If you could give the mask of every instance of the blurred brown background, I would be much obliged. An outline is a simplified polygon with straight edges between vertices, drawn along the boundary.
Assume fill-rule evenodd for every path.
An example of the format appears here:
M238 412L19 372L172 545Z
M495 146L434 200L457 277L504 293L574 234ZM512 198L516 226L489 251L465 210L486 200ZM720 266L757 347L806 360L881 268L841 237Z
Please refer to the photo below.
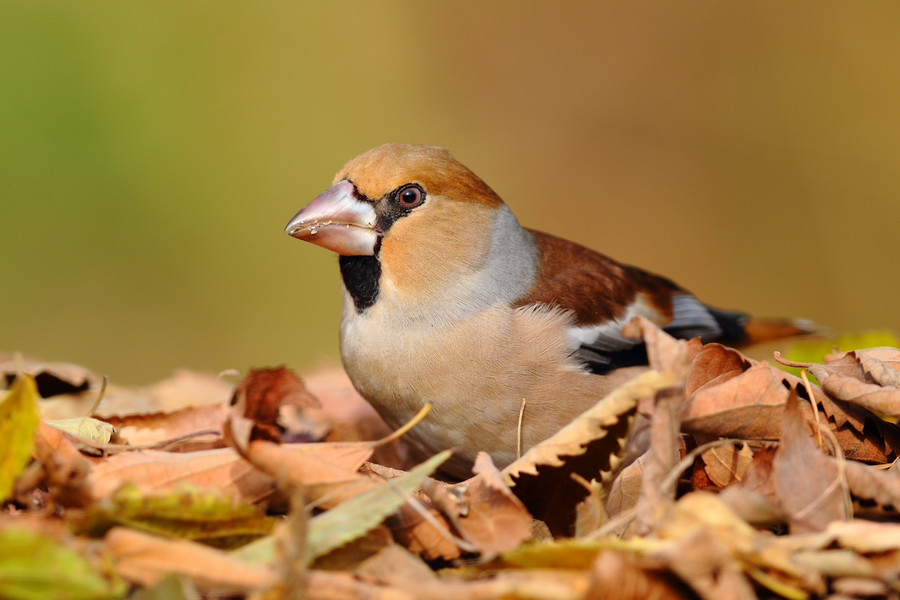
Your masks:
M900 2L613 3L609 2L500 3L328 2L39 2L12 0L0 5L0 246L4 280L0 301L0 349L84 364L120 383L149 383L180 367L217 371L286 363L299 369L337 360L338 276L334 255L281 233L289 217L330 183L333 173L350 157L387 140L446 145L506 199L524 224L574 239L628 262L668 275L712 304L767 315L806 316L839 332L876 328L900 331L900 280L894 270L900 210Z

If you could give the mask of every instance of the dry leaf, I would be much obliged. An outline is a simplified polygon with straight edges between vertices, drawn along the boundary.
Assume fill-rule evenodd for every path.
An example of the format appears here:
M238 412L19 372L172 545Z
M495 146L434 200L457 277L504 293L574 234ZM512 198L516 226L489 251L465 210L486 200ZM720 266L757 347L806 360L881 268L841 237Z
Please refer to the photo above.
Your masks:
M67 506L85 506L91 502L90 488L87 483L87 478L92 468L90 461L80 453L63 433L57 428L41 423L35 438L34 456L41 465L43 472L43 484L54 499Z
M624 469L612 483L606 504L606 511L611 518L630 510L637 506L640 496L641 486L643 479L644 466L647 459L647 455L643 455L634 462Z
M850 507L846 500L837 464L818 448L810 434L808 425L799 408L800 398L793 392L784 411L782 427L782 441L773 463L773 474L776 491L787 514L792 532L822 531L832 520L845 520L849 518Z
M486 453L479 452L473 470L476 476L461 483L446 488L436 487L429 494L437 506L441 509L464 539L476 547L484 560L490 559L500 552L514 548L531 536L531 517L520 500L513 494Z
M772 473L774 460L777 452L774 447L766 446L756 452L747 468L741 481L727 487L721 493L719 497L744 520L751 524L762 527L770 527L787 521L788 517L782 505L777 493Z
M13 492L15 481L29 461L34 443L34 437L40 423L37 404L38 398L36 385L31 376L22 374L17 377L8 391L0 400L0 502L5 501Z
M166 575L174 573L187 577L199 587L222 594L230 592L247 592L265 587L274 582L274 571L268 566L249 563L234 558L227 553L194 542L183 540L169 540L119 527L110 530L104 538L107 551L114 557L116 569L124 579L143 586L152 585Z
M258 502L270 497L275 488L273 479L244 460L231 448L186 453L174 453L150 450L130 452L112 456L96 464L88 479L92 496L98 499L108 496L126 482L134 482L143 493L171 490L181 483L189 483L197 487L221 489L225 494L252 502Z
M689 397L682 419L684 432L706 435L753 440L777 440L781 429L779 422L788 393L781 380L781 374L768 364L758 363L750 367L744 372L717 385L707 385Z
M100 379L85 367L71 363L55 362L45 362L29 358L22 358L18 360L12 355L0 353L0 373L5 381L6 386L11 385L18 371L29 375L35 380L39 395L43 398L47 398L58 395L79 394L87 391L99 383Z
M694 600L695 594L676 578L657 569L647 568L647 561L625 553L612 551L603 551L598 554L593 566L591 584L585 597L609 600L644 600L650 598L658 600Z
M307 501L314 502L323 507L330 507L375 485L373 480L356 472L371 455L372 443L277 444L257 439L249 444L246 455L251 463L276 481L283 487L303 489Z
M719 446L710 448L702 453L699 457L705 466L705 470L711 482L720 488L722 488L742 480L747 468L753 459L754 455L750 447L746 445L738 446ZM697 441L702 444L702 440Z

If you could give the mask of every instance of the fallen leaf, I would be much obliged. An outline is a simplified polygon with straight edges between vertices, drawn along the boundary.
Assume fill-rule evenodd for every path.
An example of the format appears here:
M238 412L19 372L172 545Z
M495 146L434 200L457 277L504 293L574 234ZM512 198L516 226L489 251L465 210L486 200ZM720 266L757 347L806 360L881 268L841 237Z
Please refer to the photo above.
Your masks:
M91 503L90 488L86 480L92 469L90 461L80 453L64 434L57 428L41 423L35 438L34 455L43 470L43 484L55 500L67 506L85 506Z
M641 456L634 462L624 469L612 483L606 503L606 511L611 518L624 513L636 507L639 500L645 462L647 459L646 454Z
M483 560L488 560L501 552L515 547L531 536L531 516L522 503L512 492L487 454L481 451L477 456L473 469L474 477L452 486L435 488L429 495L441 509L464 539L476 547Z
M228 414L228 409L223 405L213 405L190 407L168 413L159 413L108 418L108 422L116 427L118 438L123 443L133 446L142 446L151 445L203 431L216 432L206 436L201 440L194 437L195 442L181 444L179 451L211 449L224 446L220 439L222 424Z
M173 490L177 485L186 482L198 487L220 489L224 494L252 502L258 502L270 497L275 488L274 480L241 458L232 448L219 449L186 453L177 453L149 450L129 452L111 456L94 465L88 480L92 496L97 499L107 497L125 483L134 482L143 493Z
M773 463L773 474L776 491L787 514L792 532L822 531L831 521L849 519L850 507L844 496L838 465L818 448L810 434L808 425L799 408L800 401L795 391L790 397L784 412L782 427L782 440Z
M10 600L37 600L47 598L63 600L102 600L122 597L126 591L125 583L112 574L101 571L82 555L59 540L37 532L6 523L0 529L0 597Z
M108 532L104 539L106 549L114 557L116 570L124 579L143 586L153 585L167 575L176 574L186 577L199 587L205 589L216 590L217 594L226 595L228 591L237 593L261 589L274 582L274 572L269 566L242 561L225 552L189 540L171 540L121 527L115 527Z
M602 598L606 600L643 600L649 598L660 600L692 600L696 595L678 579L660 570L647 568L647 561L633 555L607 550L599 553L594 561L590 586L585 598Z
M237 386L231 401L232 409L232 418L243 418L252 422L252 434L242 445L251 440L264 440L276 442L304 442L321 440L331 425L304 423L299 412L305 407L318 407L319 403L306 389L301 379L292 371L284 367L263 369L252 369ZM287 428L289 424L298 428L292 431Z
M362 465L372 454L373 444L365 442L302 444L278 444L262 440L250 442L246 454L247 460L279 483L282 488L302 488L307 501L322 507L330 507L376 484L357 472Z
M269 534L274 524L273 517L267 517L260 508L245 501L236 501L217 490L204 490L185 484L169 491L146 494L132 483L126 483L110 496L91 506L84 517L78 519L78 529L98 537L114 526L123 525L134 529L167 537L189 539L218 547L228 548L243 544L252 539Z
M750 447L746 444L738 446L719 446L707 449L699 457L705 466L705 470L711 482L720 488L722 488L742 480L747 468L753 459L754 454ZM704 443L701 439L697 443Z
M31 376L22 374L15 379L4 398L0 402L0 503L10 497L14 488L15 480L26 466L31 456L35 436L39 423L39 418L37 405L38 397L36 385Z
M689 397L682 418L684 431L688 433L753 440L777 440L780 432L780 418L789 393L782 383L781 374L766 363L757 363L738 375L729 378L723 383L705 386Z
M894 423L900 418L900 388L883 386L858 380L854 378L835 374L829 374L824 370L815 365L809 369L821 382L824 391L835 398L859 405Z
M856 461L847 461L844 465L844 471L850 493L855 497L875 502L882 507L890 507L895 515L900 508L900 473L894 471L877 469Z
M19 372L30 375L35 381L39 395L43 398L66 394L80 394L87 391L99 382L99 378L86 368L82 366L69 363L57 362L46 362L28 358L19 359L8 354L0 354L0 373L3 377L7 386L11 385Z
M63 419L46 421L47 424L62 430L68 433L87 439L99 444L105 444L109 443L116 431L114 426L106 422L90 417L83 417L79 418Z
M407 497L420 486L422 481L450 457L451 451L444 451L434 456L397 478L385 481L346 500L334 508L310 519L307 534L307 545L308 561L318 557L364 534L381 522L407 501Z
M719 496L736 514L749 523L759 527L770 527L786 522L788 518L777 492L773 475L773 464L777 450L772 446L764 446L755 453L744 474L742 480L725 488Z

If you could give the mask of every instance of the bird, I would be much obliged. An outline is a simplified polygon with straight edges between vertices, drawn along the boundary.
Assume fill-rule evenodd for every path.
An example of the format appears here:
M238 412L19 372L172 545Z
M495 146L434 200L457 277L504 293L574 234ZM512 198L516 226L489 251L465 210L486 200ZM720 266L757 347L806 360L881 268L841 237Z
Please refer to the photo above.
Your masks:
M284 229L289 235L338 253L343 303L340 333L341 361L354 387L393 429L405 424L430 402L433 410L405 437L417 452L426 456L451 447L456 451L442 469L464 479L479 451L486 451L499 468L512 463L520 451L545 440L620 385L647 369L642 341L622 335L621 327L637 315L648 319L673 336L737 344L805 331L802 322L777 323L772 331L743 313L713 308L668 279L622 263L576 243L523 226L498 194L447 150L437 146L391 143L372 148L347 162L336 174L330 186L294 215Z

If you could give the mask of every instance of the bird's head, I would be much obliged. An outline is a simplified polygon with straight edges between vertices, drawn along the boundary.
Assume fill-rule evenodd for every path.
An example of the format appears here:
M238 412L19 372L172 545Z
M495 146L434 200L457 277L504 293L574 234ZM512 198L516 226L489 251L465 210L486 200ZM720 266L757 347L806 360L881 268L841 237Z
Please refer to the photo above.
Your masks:
M499 212L509 213L499 196L475 174L457 160L445 149L432 146L404 144L386 144L370 150L349 161L336 175L332 186L319 195L292 218L284 230L292 236L329 249L343 256L376 256L385 276L395 287L423 291L469 269L478 269L486 261Z

